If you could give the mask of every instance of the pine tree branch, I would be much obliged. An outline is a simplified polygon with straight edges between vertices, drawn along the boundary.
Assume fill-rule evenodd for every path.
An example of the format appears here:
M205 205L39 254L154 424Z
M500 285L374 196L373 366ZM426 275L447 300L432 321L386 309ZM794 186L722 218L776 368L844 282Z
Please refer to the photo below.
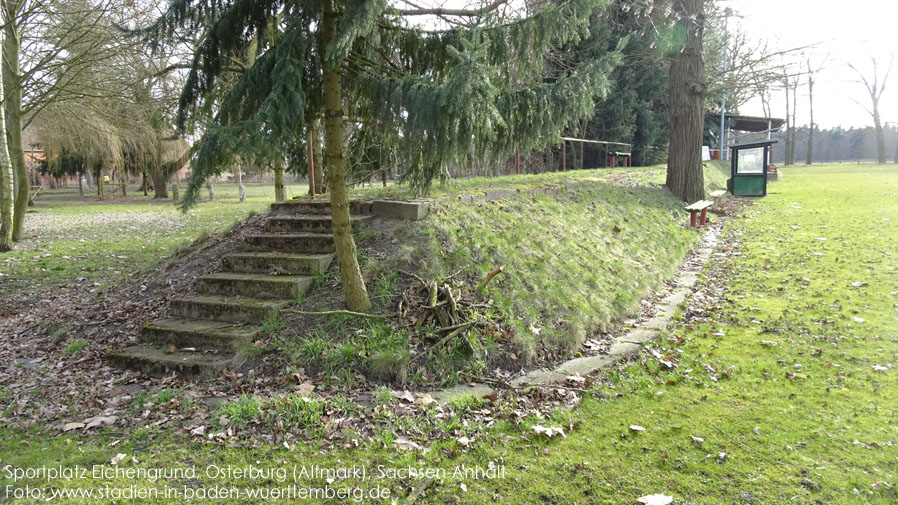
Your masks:
M436 8L395 9L392 12L401 16L419 16L424 15L445 16L468 17L478 17L493 11L506 4L508 0L495 0L494 2L479 9L458 9Z

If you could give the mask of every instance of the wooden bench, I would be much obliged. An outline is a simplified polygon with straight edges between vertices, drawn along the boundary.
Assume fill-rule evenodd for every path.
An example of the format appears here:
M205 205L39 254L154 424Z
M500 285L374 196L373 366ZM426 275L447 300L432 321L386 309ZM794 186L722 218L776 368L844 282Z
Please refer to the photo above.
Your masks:
M697 215L700 211L700 218L698 226L703 226L706 224L707 216L707 209L713 205L713 201L707 200L700 200L684 208L690 213L690 227L697 227L696 220Z

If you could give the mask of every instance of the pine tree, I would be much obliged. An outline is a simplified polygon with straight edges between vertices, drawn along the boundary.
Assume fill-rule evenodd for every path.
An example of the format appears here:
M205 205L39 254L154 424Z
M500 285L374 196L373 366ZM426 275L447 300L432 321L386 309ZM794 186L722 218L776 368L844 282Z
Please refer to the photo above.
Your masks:
M596 0L548 1L543 9L528 17L504 23L495 11L506 2L498 1L479 9L397 9L380 0L173 0L166 12L143 33L152 41L164 41L180 30L204 32L179 103L179 124L183 130L206 118L212 123L196 156L183 205L193 205L205 179L219 172L235 154L261 161L301 150L289 149L300 138L309 138L306 125L323 110L327 176L332 210L336 250L348 307L362 312L370 307L350 231L343 132L345 115L365 127L391 132L399 165L406 169L400 178L422 194L436 181L446 181L451 164L480 163L505 159L517 149L526 150L555 143L565 126L592 113L595 99L608 92L607 76L618 60L615 52L577 68L544 77L547 55L587 35L590 17L600 2ZM242 52L254 39L260 42L258 57L213 108L209 99L227 71L229 55ZM466 23L444 30L426 31L403 22L405 17L424 14L464 18Z

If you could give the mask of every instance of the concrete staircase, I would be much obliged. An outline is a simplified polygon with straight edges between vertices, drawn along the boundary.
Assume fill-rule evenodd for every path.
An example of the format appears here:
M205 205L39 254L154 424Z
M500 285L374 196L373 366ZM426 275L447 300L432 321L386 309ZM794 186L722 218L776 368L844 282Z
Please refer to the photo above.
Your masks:
M262 234L245 236L244 251L224 257L222 271L198 278L193 293L173 300L170 305L167 318L154 321L146 325L139 335L137 344L109 353L108 358L113 365L138 370L157 376L175 374L187 378L202 379L211 377L232 364L239 348L253 341L262 333L264 321L273 317L307 291L314 275L326 272L334 257L334 246L329 202L325 200L297 199L273 205ZM371 204L367 202L351 202L350 209L354 229L364 226L371 217Z

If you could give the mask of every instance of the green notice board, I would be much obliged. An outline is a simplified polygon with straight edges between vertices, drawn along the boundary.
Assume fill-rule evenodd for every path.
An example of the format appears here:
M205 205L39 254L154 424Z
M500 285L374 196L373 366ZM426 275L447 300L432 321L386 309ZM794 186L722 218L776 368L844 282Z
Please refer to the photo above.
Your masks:
M732 194L738 196L764 196L766 192L766 179L758 177L737 177L733 179Z
M728 190L735 196L766 196L767 190L767 173L769 165L769 156L770 146L777 141L774 140L765 141L731 146L731 177L728 181Z

